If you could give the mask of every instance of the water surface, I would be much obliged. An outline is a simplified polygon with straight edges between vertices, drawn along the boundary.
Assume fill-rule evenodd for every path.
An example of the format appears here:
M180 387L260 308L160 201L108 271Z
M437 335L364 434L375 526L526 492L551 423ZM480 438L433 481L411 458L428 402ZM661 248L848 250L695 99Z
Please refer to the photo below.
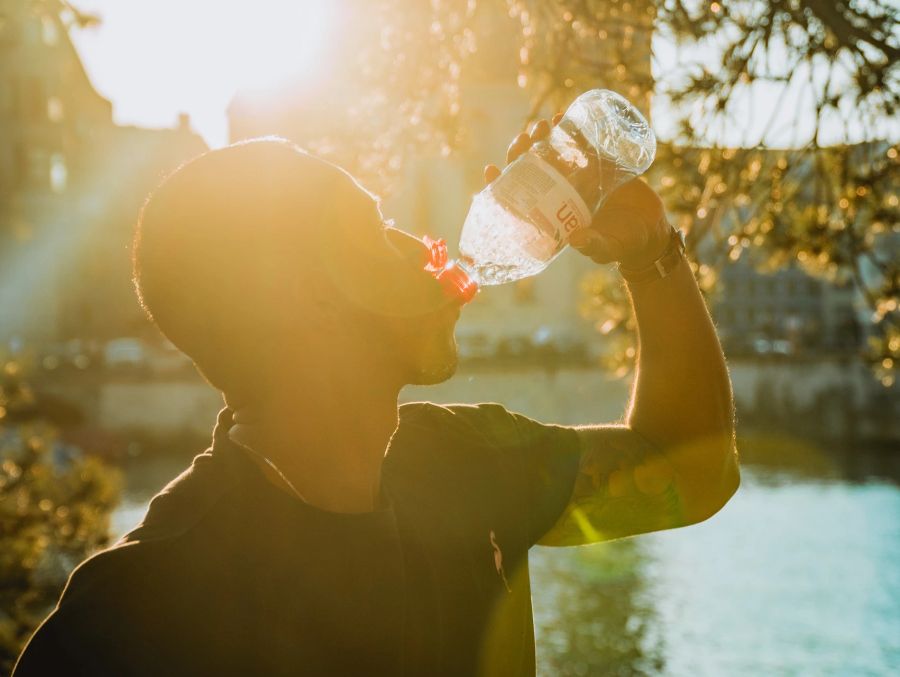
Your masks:
M674 676L771 675L900 675L900 490L895 483L876 479L863 483L806 480L745 468L741 489L721 512L701 525L581 548L533 548L531 557L540 675L670 675Z

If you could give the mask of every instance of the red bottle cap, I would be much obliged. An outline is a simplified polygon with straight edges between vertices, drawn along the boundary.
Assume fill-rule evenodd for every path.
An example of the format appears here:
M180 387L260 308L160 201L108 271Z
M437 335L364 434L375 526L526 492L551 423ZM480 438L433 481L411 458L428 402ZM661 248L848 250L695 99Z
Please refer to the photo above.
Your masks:
M478 293L478 285L465 270L454 262L448 262L447 246L443 239L433 240L427 236L423 236L423 241L428 248L430 253L424 269L431 273L440 284L447 295L457 300L462 304L468 303Z
M460 300L461 304L465 304L472 300L478 291L478 285L465 270L454 261L449 264L441 271L435 277L441 285L446 293Z
M446 242L442 239L432 240L429 236L425 235L422 239L429 251L429 254L424 266L426 270L436 276L448 263L448 258Z

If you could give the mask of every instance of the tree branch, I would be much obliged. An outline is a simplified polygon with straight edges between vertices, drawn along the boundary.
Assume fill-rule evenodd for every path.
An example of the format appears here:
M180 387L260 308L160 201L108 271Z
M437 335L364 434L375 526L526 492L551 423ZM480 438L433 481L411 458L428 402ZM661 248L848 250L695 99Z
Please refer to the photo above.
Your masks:
M852 23L842 12L843 4L830 0L804 0L804 4L824 23L837 35L851 38L869 45L881 51L892 63L900 60L900 50L884 41L875 38L873 34Z

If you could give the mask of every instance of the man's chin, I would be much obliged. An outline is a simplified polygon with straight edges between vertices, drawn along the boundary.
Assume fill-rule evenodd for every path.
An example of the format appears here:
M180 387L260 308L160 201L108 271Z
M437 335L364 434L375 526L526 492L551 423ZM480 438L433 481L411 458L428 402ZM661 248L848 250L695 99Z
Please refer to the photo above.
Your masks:
M433 359L418 369L410 385L433 385L444 382L453 376L456 372L458 365L458 356L455 350L440 360Z

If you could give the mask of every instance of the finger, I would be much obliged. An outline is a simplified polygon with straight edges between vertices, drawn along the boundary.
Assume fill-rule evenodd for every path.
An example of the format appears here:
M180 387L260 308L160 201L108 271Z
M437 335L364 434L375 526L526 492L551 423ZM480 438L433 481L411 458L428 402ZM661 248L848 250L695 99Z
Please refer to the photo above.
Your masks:
M561 112L557 112L552 118L552 125L555 126L561 121L565 114Z
M508 148L506 158L507 163L511 162L531 146L531 139L529 135L523 132L518 135L512 142Z
M575 249L598 263L604 264L619 260L618 244L610 238L588 228L583 228L573 232L570 237L569 244Z
M536 142L544 138L549 134L550 128L550 123L545 119L540 119L532 127L530 135L532 142Z
M487 185L492 182L501 175L501 171L495 164L489 164L485 166L483 174L484 176L484 181Z

